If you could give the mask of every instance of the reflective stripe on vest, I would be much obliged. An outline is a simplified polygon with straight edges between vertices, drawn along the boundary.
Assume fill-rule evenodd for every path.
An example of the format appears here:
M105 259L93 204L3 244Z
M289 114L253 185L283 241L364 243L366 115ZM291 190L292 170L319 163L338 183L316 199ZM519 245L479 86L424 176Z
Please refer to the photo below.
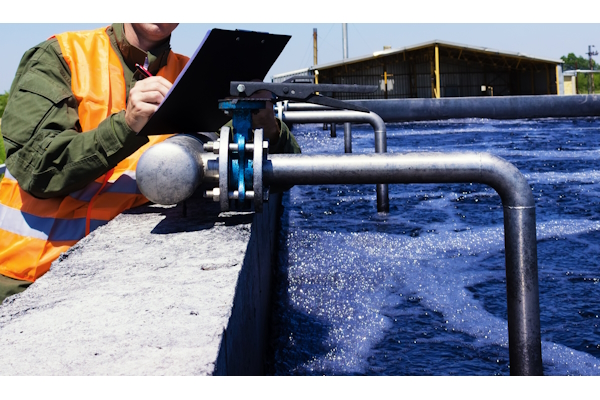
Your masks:
M140 156L146 149L171 135L151 136L150 141L116 166L102 191L98 193L105 180L105 174L84 188L62 198L38 199L23 191L8 170L0 184L0 274L13 278L32 282L49 270L51 264L58 256L85 236L86 216L89 210L90 232L106 223L124 210L144 204L148 201L138 190L135 178L135 169ZM122 66L111 44L105 28L89 31L65 33L56 36L64 57L71 71L72 91L79 104L78 109L80 123L83 131L94 130L103 119L126 108L126 87ZM157 74L173 82L189 58L170 52L167 63ZM87 210L93 197L93 206Z

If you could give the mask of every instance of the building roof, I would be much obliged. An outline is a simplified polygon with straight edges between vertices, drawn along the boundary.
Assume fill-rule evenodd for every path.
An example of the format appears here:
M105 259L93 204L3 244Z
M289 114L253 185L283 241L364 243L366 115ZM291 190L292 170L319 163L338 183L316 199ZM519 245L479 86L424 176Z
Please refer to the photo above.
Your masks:
M402 48L388 49L374 52L371 54L348 58L344 60L334 62L315 65L306 68L273 75L273 79L297 74L306 73L310 71L335 67L374 59L378 57L391 55L408 51L412 51L433 46L437 44L443 46L469 50L497 55L528 59L532 61L536 61L547 62L562 65L563 61L559 59L552 59L535 57L522 53L518 52L502 51L486 47L473 46L439 40L438 39Z

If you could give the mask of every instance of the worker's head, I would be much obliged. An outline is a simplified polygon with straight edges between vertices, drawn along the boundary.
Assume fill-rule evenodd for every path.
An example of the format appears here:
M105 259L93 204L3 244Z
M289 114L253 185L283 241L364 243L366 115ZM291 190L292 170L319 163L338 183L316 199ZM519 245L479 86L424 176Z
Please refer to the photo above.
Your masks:
M143 50L147 51L159 45L164 42L178 25L177 23L125 23L125 35L128 41L133 45Z

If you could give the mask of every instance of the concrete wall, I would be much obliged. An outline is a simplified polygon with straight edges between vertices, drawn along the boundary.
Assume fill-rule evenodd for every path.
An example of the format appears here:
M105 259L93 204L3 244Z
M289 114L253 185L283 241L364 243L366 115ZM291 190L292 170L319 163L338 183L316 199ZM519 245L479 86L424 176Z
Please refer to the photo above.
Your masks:
M263 214L239 213L219 213L217 204L201 199L189 200L184 214L184 207L145 206L123 214L82 240L54 263L50 271L23 293L9 298L0 306L0 370L3 375L160 375L263 374L272 266L276 246L279 196L273 196Z
M271 297L272 278L277 258L277 234L279 225L281 194L272 195L269 202L271 207L265 209L263 213L254 216L250 238L247 247L242 268L240 272L228 325L224 333L214 374L219 375L263 375L265 371L264 358L267 350L269 330L269 309Z

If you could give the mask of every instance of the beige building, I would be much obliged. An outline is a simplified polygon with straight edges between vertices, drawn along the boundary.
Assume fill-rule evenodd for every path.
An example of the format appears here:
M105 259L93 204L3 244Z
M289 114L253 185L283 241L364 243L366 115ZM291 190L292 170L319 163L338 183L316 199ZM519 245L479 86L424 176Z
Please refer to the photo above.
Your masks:
M577 72L575 71L566 71L563 73L564 83L564 95L573 95L577 94L577 89L576 85L577 81Z

